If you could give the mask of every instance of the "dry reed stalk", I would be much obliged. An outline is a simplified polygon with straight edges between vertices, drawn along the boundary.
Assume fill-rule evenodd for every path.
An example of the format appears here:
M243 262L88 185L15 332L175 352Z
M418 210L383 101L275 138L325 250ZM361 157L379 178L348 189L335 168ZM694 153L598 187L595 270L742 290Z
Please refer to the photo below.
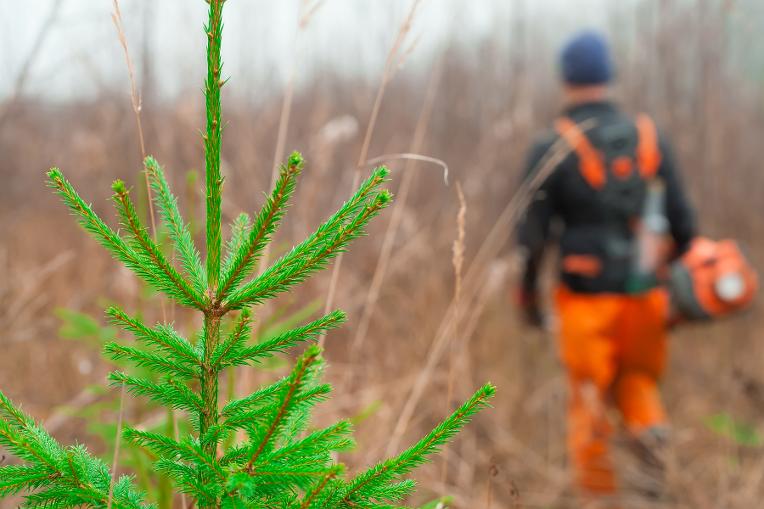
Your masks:
M567 470L563 468L548 464L543 456L513 435L502 424L494 424L487 435L493 444L493 452L498 454L504 452L512 457L523 458L524 467L533 470L535 474L545 479L546 483L564 488L570 484L570 476Z
M309 0L301 0L301 14L299 20L299 27L302 31L306 28L310 21L316 13L325 2L325 0L315 0L312 5Z
M455 282L455 299L458 301L461 294L462 284L462 269L464 261L466 229L466 216L467 208L466 201L461 184L457 181L456 188L457 194L460 206L457 216L457 238L454 242L453 249L452 264L454 268Z
M113 0L114 11L112 17L120 44L123 50L124 55L127 67L130 86L130 92L131 104L134 115L139 141L141 156L141 164L144 164L147 155L141 117L142 105L142 101L135 76L133 63L130 54L126 36L123 25L123 21L118 0ZM143 171L148 198L147 200L153 237L157 240L157 230L152 196L152 192L147 172ZM162 302L162 310L163 320L167 321L166 311L163 299Z
M141 164L144 164L147 157L141 117L142 102L135 77L134 68L123 25L123 21L118 0L113 0L114 11L111 16L123 51L127 67L130 87L131 104L138 134L141 156ZM112 466L107 509L111 509L114 484L117 478L116 471L118 464L119 449L124 411L125 387L124 382L121 386L118 420ZM144 175L152 234L155 242L157 238L157 230L151 188L147 171L143 171ZM165 301L161 300L161 310L163 322L167 322L167 313ZM185 508L185 498L182 504Z
M353 178L351 190L356 190L361 178L361 170L368 158L368 152L382 102L388 84L393 78L405 59L413 49L413 45L406 51L401 54L400 51L411 29L413 21L421 0L413 0L410 10L400 27L393 44L388 54L367 127ZM323 314L328 314L333 307L341 268L345 253L340 253L335 260L332 271ZM318 343L323 346L326 334L322 333L319 338Z
M488 283L484 285L477 299L470 307L469 315L464 315L464 323L457 324L450 347L447 351L450 355L449 360L449 370L447 382L449 396L446 401L450 408L454 399L460 397L454 394L457 378L464 384L471 381L469 374L469 352L466 346L475 333L486 306L503 286L508 274L507 264L500 264L491 270ZM470 481L464 484L471 487L475 474L475 466L463 461L458 473L458 479L462 480L466 479ZM474 432L466 432L462 439L464 450L473 453L478 440ZM442 474L443 482L446 482L449 449L450 445L446 444L443 451L444 463ZM457 374L457 364L459 369Z
M400 50L410 32L416 12L422 0L413 0L411 8L407 16L402 23L386 60L380 85L377 92L357 164L356 175L360 179L360 169L364 164L367 159L371 141L387 85L394 77L401 64L410 51L403 53L402 57L399 57ZM352 187L355 188L357 184Z
M142 161L146 156L145 143L140 115L141 115L142 100L139 93L135 76L133 63L129 52L128 45L122 22L122 18L118 0L113 0L114 11L112 14L112 20L115 26L120 44L123 50L127 67L130 85L130 94L132 107L135 117L139 138Z
M420 371L416 382L412 386L411 392L394 430L392 438L388 445L386 455L398 450L400 440L405 432L418 402L428 386L440 360L445 352L454 346L458 339L461 343L466 343L476 330L483 310L491 297L501 286L506 277L506 265L502 265L496 267L492 267L485 283L480 286L480 291L468 308L461 305L461 274L457 275L457 283L453 299L456 315L453 320L450 333L440 336L431 345L424 368ZM449 389L448 405L450 405L453 392L454 374L450 368L447 381ZM463 318L467 319L462 333L456 336ZM469 316L464 312L469 308Z
M387 271L394 244L395 238L404 216L409 193L413 183L415 164L415 160L423 160L420 156L414 157L417 153L422 151L426 134L428 130L437 90L440 81L442 66L438 64L431 75L417 123L414 132L411 145L411 154L400 154L401 157L412 156L407 162L403 172L402 182L396 196L391 218L387 228L375 270L365 298L361 317L350 347L352 363L365 339L379 296L383 281ZM366 164L375 164L380 158L376 158ZM382 156L388 158L392 156ZM428 160L433 158L424 158Z
M465 247L466 225L466 217L467 205L461 185L458 181L456 185L457 196L460 204L457 216L457 237L453 244L452 250L453 254L452 259L452 263L454 270L454 301L459 305L462 287L462 271L464 259ZM451 343L452 348L449 357L449 368L447 382L447 389L446 404L450 407L453 397L455 378L455 365L454 352L457 339L455 336ZM450 452L449 444L445 444L442 453L442 465L441 480L445 483L448 473L448 464ZM456 337L456 330L454 334Z
M3 307L0 324L6 330L14 324L27 318L33 317L43 303L46 292L42 288L48 277L56 272L74 258L74 251L68 250L60 253L34 273L28 274L15 278L20 287L14 289L14 294Z
M489 298L496 295L504 285L508 275L508 268L507 264L498 264L492 268L487 283L481 287L481 291L471 307L469 315L465 317L466 321L461 333L458 338L461 345L467 343L474 334L479 324L482 313L489 301Z
M438 363L446 345L460 319L463 309L468 309L485 285L486 268L508 239L521 214L531 202L535 191L554 171L557 166L573 150L562 137L549 150L532 172L533 177L525 180L510 201L483 242L470 267L464 280L466 281L458 304L453 298L449 305L431 346L425 366L421 371L417 382L412 388L396 423L391 439L388 444L387 453L391 454L398 449L400 441L407 428L415 409L434 370ZM584 122L578 127L585 131L593 126L593 122Z
M141 164L143 164L147 155L141 117L142 105L142 101L135 76L133 63L130 54L126 36L124 31L123 22L118 0L113 0L114 11L112 14L112 20L115 26L120 44L123 50L127 67L130 86L130 92L131 104L134 115L139 141L141 156ZM155 240L156 240L157 232L151 187L149 182L148 173L144 170L144 176L148 199L147 200L152 231ZM162 310L163 318L166 322L166 309L162 300Z
M412 152L407 152L405 153L400 153L384 154L368 160L364 163L366 167L375 166L379 164L396 160L402 160L426 162L434 164L440 167L443 171L444 184L448 186L449 180L449 168L445 161L441 159Z
M297 64L301 59L299 49L300 37L307 28L309 22L323 4L325 0L318 0L311 4L309 0L301 0L298 15L298 32L295 42L294 52L290 60L287 83L282 101L276 144L272 165L271 182L271 188L275 183L278 177L280 164L284 161L286 141L294 95L294 86ZM260 273L264 268L269 258L269 249L267 245L261 259L266 261L260 263Z

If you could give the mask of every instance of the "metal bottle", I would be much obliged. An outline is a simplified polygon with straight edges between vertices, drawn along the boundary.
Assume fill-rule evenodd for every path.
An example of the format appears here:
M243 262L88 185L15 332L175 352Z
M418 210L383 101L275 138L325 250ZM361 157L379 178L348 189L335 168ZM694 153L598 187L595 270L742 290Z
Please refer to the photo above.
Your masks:
M669 222L665 213L665 185L662 179L655 178L648 181L645 201L642 213L637 225L633 246L632 266L628 286L629 292L636 293L653 287L658 283L657 272L664 261L666 236L669 230Z

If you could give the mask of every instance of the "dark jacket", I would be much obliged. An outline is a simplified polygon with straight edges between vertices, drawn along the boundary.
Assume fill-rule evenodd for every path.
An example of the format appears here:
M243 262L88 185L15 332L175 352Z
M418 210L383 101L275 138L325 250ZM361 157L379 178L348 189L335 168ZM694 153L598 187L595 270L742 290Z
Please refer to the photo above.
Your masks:
M597 257L602 263L602 270L594 276L568 272L563 263L559 263L561 281L573 291L585 293L627 293L627 284L629 260L617 258L609 247L613 242L613 237L626 241L633 241L634 233L632 218L621 217L603 204L602 192L588 183L580 171L578 155L572 150L539 188L518 227L518 241L525 254L522 293L526 299L536 294L538 272L545 249L551 239L552 225L558 219L560 226L559 237L561 261L570 255ZM694 215L685 196L673 154L667 141L659 134L658 147L661 158L656 175L664 182L665 196L664 212L669 224L669 231L674 240L677 254L684 252L695 235ZM616 125L624 126L627 138L633 125L633 139L638 139L637 129L633 121L610 102L594 102L574 106L563 113L578 125L588 120L592 126L585 134L595 147L608 128ZM543 136L534 144L527 161L524 179L528 179L560 136L556 131Z

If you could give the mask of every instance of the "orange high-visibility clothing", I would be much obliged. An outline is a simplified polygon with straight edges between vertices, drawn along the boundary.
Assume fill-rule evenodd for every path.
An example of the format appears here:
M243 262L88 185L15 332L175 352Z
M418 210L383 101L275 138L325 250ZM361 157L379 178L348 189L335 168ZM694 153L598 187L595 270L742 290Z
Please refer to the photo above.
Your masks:
M655 289L639 295L612 294L589 294L575 293L562 286L557 292L556 299L560 323L559 337L562 360L568 371L571 390L568 418L568 446L580 485L584 490L593 494L603 494L615 492L616 480L608 454L608 443L613 427L607 417L607 408L612 403L617 408L627 429L636 435L648 428L663 425L666 419L658 391L658 382L665 368L667 357L667 342L666 321L668 317L668 296L664 289Z
M666 363L668 296L659 286L658 266L645 271L639 254L641 226L652 182L661 181L663 206L668 231L678 256L684 253L696 234L694 215L685 194L670 145L645 114L632 119L609 101L597 101L574 105L566 110L553 131L541 136L530 152L523 182L533 182L544 177L518 226L518 241L524 255L519 301L529 324L544 324L537 284L545 252L552 241L558 243L560 256L558 266L562 286L557 295L558 315L561 323L560 344L563 361L568 371L571 389L568 427L571 458L583 490L594 493L612 493L617 485L608 454L608 440L614 427L607 419L608 405L613 405L621 414L625 425L633 434L665 423L657 386ZM560 156L553 170L545 177L541 174L558 154L561 139L571 151Z

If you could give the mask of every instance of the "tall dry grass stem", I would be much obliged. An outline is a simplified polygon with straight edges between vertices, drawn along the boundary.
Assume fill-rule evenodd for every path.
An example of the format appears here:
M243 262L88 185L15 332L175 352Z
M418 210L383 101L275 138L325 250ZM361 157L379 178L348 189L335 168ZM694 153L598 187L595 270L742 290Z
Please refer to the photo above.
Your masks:
M141 120L142 100L139 92L135 75L133 63L130 54L126 37L124 30L121 12L118 0L113 0L114 11L112 14L112 20L115 26L120 44L123 50L127 67L130 86L130 91L131 103L135 118L137 130L139 137L140 148L142 160L146 157L145 143Z
M70 262L75 257L74 252L69 250L58 254L34 273L19 275L13 279L18 282L15 296L2 306L0 317L0 325L5 331L19 321L28 320L33 320L35 313L39 311L40 307L46 300L45 296L46 292L44 288L48 278ZM12 282L8 285L16 286L16 282ZM2 294L4 289L0 287L0 297ZM3 259L7 251L3 249Z
M359 323L351 343L351 364L357 355L367 335L393 249L396 236L404 217L408 198L413 183L415 162L424 160L431 162L432 158L418 156L417 153L422 151L433 109L438 86L440 82L442 67L438 64L431 75L417 123L413 135L410 154L399 154L399 158L406 158L407 162L404 168L401 184L397 194L390 221L388 225L373 276L364 300L364 305ZM382 161L382 157L367 161L367 164L375 164ZM441 162L443 164L446 180L448 173L448 166Z
M459 210L457 216L457 237L453 244L452 253L452 264L454 269L455 281L454 298L458 301L461 295L462 283L462 270L464 261L466 229L466 219L467 205L463 190L460 182L457 182L456 187L457 196L459 201Z
M469 309L486 285L487 268L509 238L520 217L532 200L535 192L572 150L563 138L555 142L531 173L531 177L525 180L505 208L481 245L467 272L459 301L452 299L433 341L424 366L421 370L417 380L411 389L395 425L387 450L388 454L398 449L401 439L407 428L424 391L461 317L462 309ZM577 126L584 131L591 129L594 124L587 121Z
M120 45L123 51L127 68L130 87L131 106L133 111L139 142L141 157L142 166L147 157L144 134L141 117L142 101L135 75L133 62L130 53L126 35L124 30L122 14L118 0L113 0L113 7L112 20L115 27ZM125 386L122 382L120 393L118 420L113 457L107 509L111 509L113 498L114 484L117 478L116 471L118 464L123 417L124 413ZM148 172L144 169L143 174L146 188L149 217L154 241L157 241L157 230L153 203L151 186L149 182ZM167 323L167 311L164 298L160 302L163 322Z
M400 26L397 35L387 56L380 84L378 88L354 173L351 189L355 189L359 184L361 176L361 170L367 161L371 140L388 83L393 79L405 60L413 49L413 45L409 46L408 50L401 52L401 49L405 43L411 30L414 19L422 0L413 0L411 7L406 17ZM340 253L336 259L333 266L324 309L325 314L331 311L333 307L340 273L345 253ZM322 333L318 341L319 345L323 347L326 335Z
M139 142L141 157L141 165L146 159L147 155L141 115L142 111L142 100L135 75L133 62L131 57L127 40L123 24L123 20L120 7L118 0L113 0L114 11L112 17L120 44L123 50L129 78L131 104L134 116ZM155 242L157 238L157 230L152 196L152 192L147 173L144 168L143 172L148 199L147 200L150 222L152 229L152 234ZM167 321L167 316L164 300L161 300L163 321Z
M415 161L431 163L440 167L443 171L443 177L445 186L449 184L449 176L450 170L447 164L444 160L434 157L412 152L408 152L404 153L398 153L384 154L365 161L365 167L375 166L384 163L399 160Z
M114 11L112 14L112 20L115 26L120 45L123 50L129 79L131 104L137 131L141 156L141 164L143 164L147 156L144 133L141 114L142 112L142 99L135 75L134 66L130 53L126 35L124 30L122 14L118 0L113 0ZM147 195L147 203L149 211L149 217L154 240L157 240L157 232L155 215L151 187L149 181L147 172L143 171ZM161 306L163 321L167 322L167 313L164 300L161 300Z
M387 56L380 85L378 88L372 110L363 141L356 168L355 175L360 179L360 169L368 158L368 153L372 137L376 124L378 116L388 83L392 80L401 66L405 59L413 48L401 53L401 49L409 34L418 8L422 0L413 0L411 7L406 17L400 27L392 47Z
M466 218L467 206L461 183L457 181L456 186L457 197L459 202L459 209L457 215L457 237L454 241L452 249L452 264L454 271L454 300L459 306L462 287L462 273L465 249L466 227ZM455 329L451 351L449 357L449 368L448 372L446 404L450 406L453 399L454 386L455 382L455 368L456 360L454 357L454 352L458 337ZM447 443L443 449L442 455L443 463L441 475L441 480L445 483L448 473L448 467L450 452L450 448Z
M326 0L314 0L311 4L311 0L301 0L301 11L299 19L299 28L303 30L307 27L311 20L318 10L322 7Z

